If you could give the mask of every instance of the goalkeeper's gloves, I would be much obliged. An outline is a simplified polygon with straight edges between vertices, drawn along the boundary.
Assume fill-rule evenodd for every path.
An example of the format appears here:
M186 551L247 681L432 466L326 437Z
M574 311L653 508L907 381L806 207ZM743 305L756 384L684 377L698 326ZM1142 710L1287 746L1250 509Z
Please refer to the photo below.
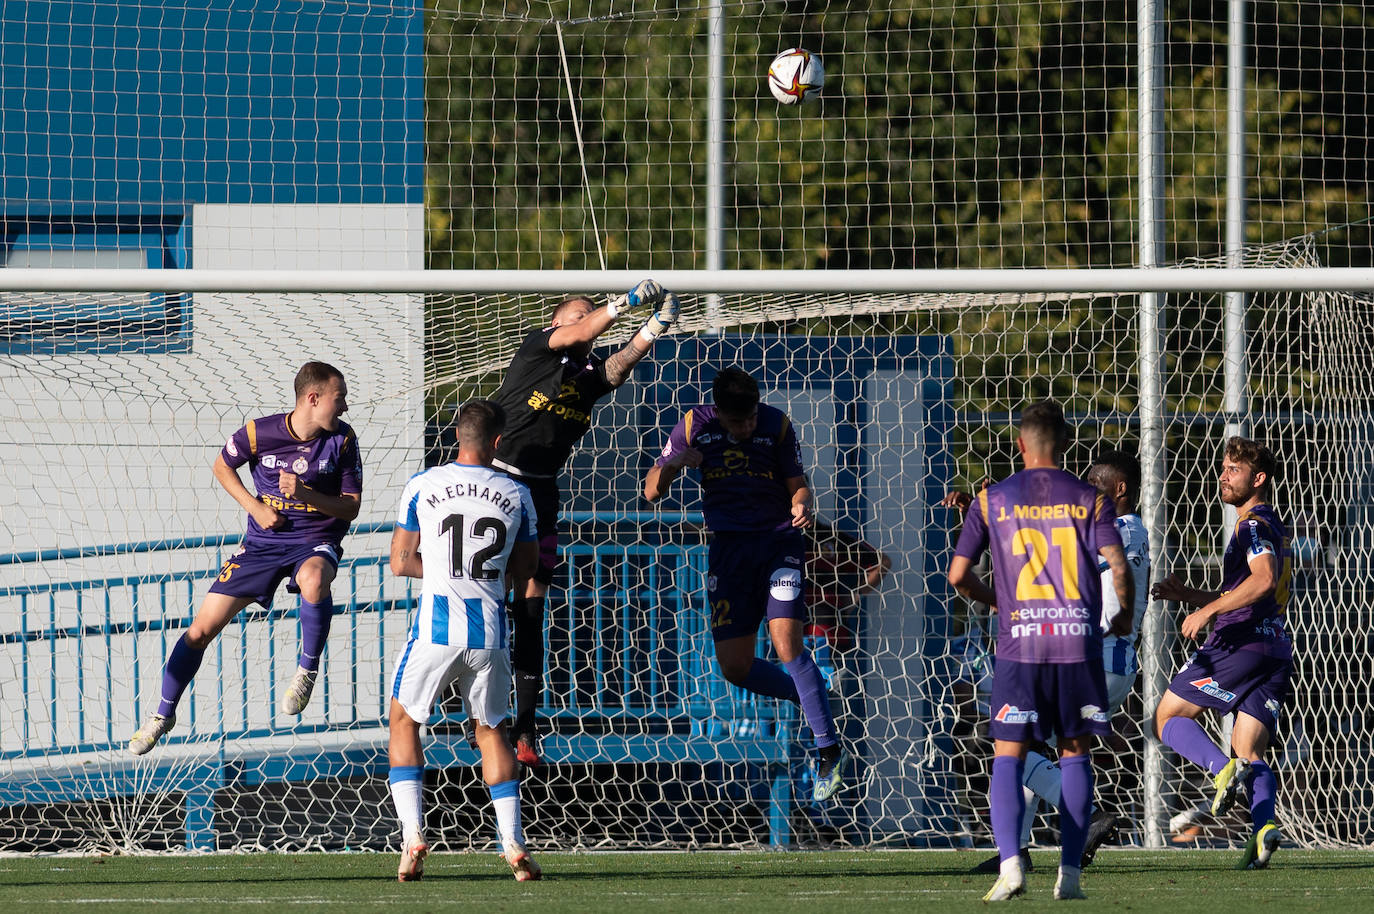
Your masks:
M676 293L668 292L663 295L662 304L639 331L639 336L650 344L670 328L679 316L680 306Z
M618 297L607 304L606 308L612 318L617 317L621 311L637 308L641 306L655 306L661 303L663 299L664 291L659 283L651 279L647 279L640 282L623 296Z

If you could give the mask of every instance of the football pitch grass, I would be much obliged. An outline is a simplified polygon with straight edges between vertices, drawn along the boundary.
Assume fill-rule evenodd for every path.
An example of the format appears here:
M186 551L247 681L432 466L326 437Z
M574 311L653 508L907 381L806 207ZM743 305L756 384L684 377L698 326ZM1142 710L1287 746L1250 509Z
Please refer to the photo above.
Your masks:
M301 912L319 911L496 912L519 910L608 914L667 914L673 912L784 914L987 910L981 899L994 877L968 873L988 851L657 852L595 852L538 854L546 874L543 882L518 884L495 853L434 854L428 861L423 882L400 884L395 881L396 854L362 854L0 857L0 911L33 914L50 911ZM1374 851L1317 851L1281 849L1268 871L1235 872L1236 851L1150 851L1106 849L1083 875L1088 901L1074 903L1071 910L1222 914L1253 911L1364 912L1374 910ZM1014 910L1060 909L1052 894L1057 853L1037 850L1026 897L1010 902Z

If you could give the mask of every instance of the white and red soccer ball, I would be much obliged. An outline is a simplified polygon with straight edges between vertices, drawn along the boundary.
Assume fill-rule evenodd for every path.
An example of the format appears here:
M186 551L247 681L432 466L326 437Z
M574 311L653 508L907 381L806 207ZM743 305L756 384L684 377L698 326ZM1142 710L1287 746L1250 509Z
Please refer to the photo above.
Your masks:
M792 105L811 100L819 96L823 88L825 77L822 59L819 55L801 48L793 48L780 53L769 66L767 77L768 87L779 103Z

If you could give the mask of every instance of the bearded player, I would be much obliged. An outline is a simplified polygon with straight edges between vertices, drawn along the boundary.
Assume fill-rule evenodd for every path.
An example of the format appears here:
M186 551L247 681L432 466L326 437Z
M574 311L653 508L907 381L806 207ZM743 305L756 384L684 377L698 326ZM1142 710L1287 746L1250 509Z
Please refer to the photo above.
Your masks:
M1277 779L1265 758L1281 711L1291 695L1293 648L1284 624L1291 562L1288 533L1271 501L1278 468L1274 454L1267 447L1239 436L1227 441L1220 474L1220 499L1237 510L1238 520L1224 553L1221 591L1194 589L1172 574L1154 587L1153 597L1195 607L1182 623L1182 635L1190 641L1208 637L1170 684L1155 712L1156 736L1182 756L1206 769L1214 778L1213 815L1220 815L1231 808L1241 787L1248 793L1252 828L1239 869L1266 868L1282 837L1274 816ZM1211 740L1197 720L1204 711L1234 715L1230 754Z

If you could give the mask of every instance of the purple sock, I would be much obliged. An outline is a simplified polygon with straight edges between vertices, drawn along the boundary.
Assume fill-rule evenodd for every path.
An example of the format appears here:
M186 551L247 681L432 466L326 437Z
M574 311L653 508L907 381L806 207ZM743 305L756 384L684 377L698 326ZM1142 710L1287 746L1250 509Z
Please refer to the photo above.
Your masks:
M1171 717L1165 723L1161 731L1161 741L1187 759L1205 768L1214 776L1229 762L1229 757L1210 739L1197 721L1187 717Z
M202 663L204 651L196 649L187 644L185 634L175 644L164 668L161 695L157 714L166 717L174 712L182 695Z
M1016 756L994 756L993 762L989 798L992 827L1000 858L1005 861L1019 856L1021 821L1024 814L1025 800L1021 784L1024 762Z
M824 680L810 653L804 650L784 667L795 686L802 710L813 732L815 747L820 748L836 745L838 741Z
M800 697L793 679L782 668L760 658L755 658L751 667L741 687L753 693L784 699L796 703L800 703Z
M320 603L307 602L302 596L299 606L299 613L301 633L299 666L307 670L317 670L329 631L333 613L332 597L326 596Z
M1060 758L1060 767L1062 776L1060 810L1061 852L1061 865L1079 867L1086 842L1092 808L1093 776L1090 755L1080 755Z
M1263 760L1251 762L1249 792L1251 799L1251 814L1253 830L1256 832L1274 817L1275 799L1277 787L1276 777L1271 767Z

